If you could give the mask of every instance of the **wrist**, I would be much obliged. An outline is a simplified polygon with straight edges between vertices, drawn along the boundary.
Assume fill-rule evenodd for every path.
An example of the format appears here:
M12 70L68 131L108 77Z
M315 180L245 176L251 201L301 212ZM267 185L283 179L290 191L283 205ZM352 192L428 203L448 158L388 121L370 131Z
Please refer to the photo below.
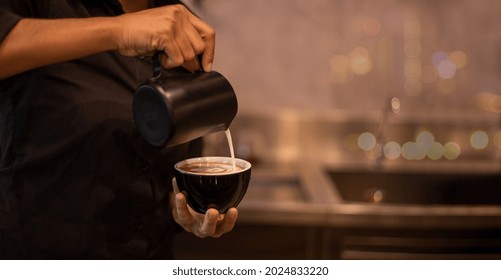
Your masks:
M101 23L99 24L103 30L96 31L102 36L104 48L108 51L115 51L119 49L122 41L122 26L120 22L120 16L116 17L108 17L100 18Z

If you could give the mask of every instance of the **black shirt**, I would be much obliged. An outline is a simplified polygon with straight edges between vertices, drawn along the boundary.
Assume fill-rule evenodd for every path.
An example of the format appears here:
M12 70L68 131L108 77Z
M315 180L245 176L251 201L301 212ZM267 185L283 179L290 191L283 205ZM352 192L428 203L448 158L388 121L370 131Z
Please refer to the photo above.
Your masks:
M132 57L125 57L116 52L106 52L75 60L43 67L0 81L0 258L9 259L115 259L172 258L172 240L176 230L168 203L168 197L171 190L172 166L177 161L200 153L199 141L169 149L155 149L143 142L134 125L132 113L132 96L136 88L152 75L151 60ZM96 16L113 16L123 13L119 1L109 0L0 0L0 42L22 17L41 18L82 18ZM155 5L172 4L178 1L156 1Z

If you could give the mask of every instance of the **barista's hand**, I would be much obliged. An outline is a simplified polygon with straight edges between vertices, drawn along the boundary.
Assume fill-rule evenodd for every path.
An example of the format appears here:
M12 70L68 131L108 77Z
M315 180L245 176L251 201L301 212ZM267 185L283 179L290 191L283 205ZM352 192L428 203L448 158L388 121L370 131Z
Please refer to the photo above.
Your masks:
M164 67L169 68L182 66L189 70L193 71L199 68L199 64L196 56L203 53L202 60L202 66L205 71L210 71L213 63L215 48L215 33L214 29L195 16L183 5L171 5L158 8L146 10L135 13L125 14L116 18L120 27L116 38L119 52L124 55L131 56L150 55L157 51L163 51L165 55L159 56Z
M170 5L134 13L128 13L115 17L97 17L72 19L41 19L23 18L18 23L0 43L0 80L26 71L47 65L77 59L106 51L117 50L124 55L130 56L151 55L161 50L164 54L159 57L165 68L182 66L191 71L198 69L199 65L195 55L203 53L202 66L205 71L210 71L213 62L215 49L215 30L192 14L182 5Z
M236 208L229 209L226 214L221 214L215 209L208 209L205 215L197 213L187 205L186 198L183 193L179 192L175 178L172 181L175 193L173 205L173 216L176 222L186 230L201 238L210 237L219 237L224 234L230 232L233 228L238 216L238 212Z

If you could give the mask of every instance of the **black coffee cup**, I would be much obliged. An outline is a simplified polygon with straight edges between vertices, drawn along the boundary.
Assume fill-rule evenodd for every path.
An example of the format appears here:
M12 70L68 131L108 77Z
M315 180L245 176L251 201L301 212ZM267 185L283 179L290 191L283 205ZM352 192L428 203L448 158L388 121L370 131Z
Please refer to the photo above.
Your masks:
M158 59L158 53L153 57L154 77L139 87L133 97L133 112L136 125L140 133L147 143L156 147L169 147L181 144L212 133L228 129L238 110L237 98L231 85L225 77L216 71L207 72L197 71L193 73L180 68L163 72Z
M200 157L183 160L175 164L175 174L176 180L179 190L185 194L189 206L195 211L203 214L210 208L216 208L220 213L224 213L229 209L238 205L243 198L247 190L249 184L251 173L251 164L245 160L239 159L235 159L235 168L233 171L232 161L232 157Z

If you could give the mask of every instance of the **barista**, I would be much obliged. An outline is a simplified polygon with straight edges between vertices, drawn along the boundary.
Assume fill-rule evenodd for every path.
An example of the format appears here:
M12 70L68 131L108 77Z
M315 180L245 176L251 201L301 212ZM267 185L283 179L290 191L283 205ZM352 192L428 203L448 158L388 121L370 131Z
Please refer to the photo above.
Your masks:
M157 149L145 144L135 128L132 116L132 94L139 85L151 76L151 61L147 56L157 51L163 51L161 62L165 68L184 67L190 71L200 67L196 54L203 54L201 65L205 71L210 71L214 55L215 36L212 28L192 14L177 1L118 0L0 0L0 259L113 259L173 258L172 243L178 225L200 237L218 237L232 230L237 217L237 210L233 207L223 217L213 208L204 215L196 214L187 206L185 197L180 193L170 196L172 190L173 164L182 159L201 154L201 144L198 140L169 149Z

